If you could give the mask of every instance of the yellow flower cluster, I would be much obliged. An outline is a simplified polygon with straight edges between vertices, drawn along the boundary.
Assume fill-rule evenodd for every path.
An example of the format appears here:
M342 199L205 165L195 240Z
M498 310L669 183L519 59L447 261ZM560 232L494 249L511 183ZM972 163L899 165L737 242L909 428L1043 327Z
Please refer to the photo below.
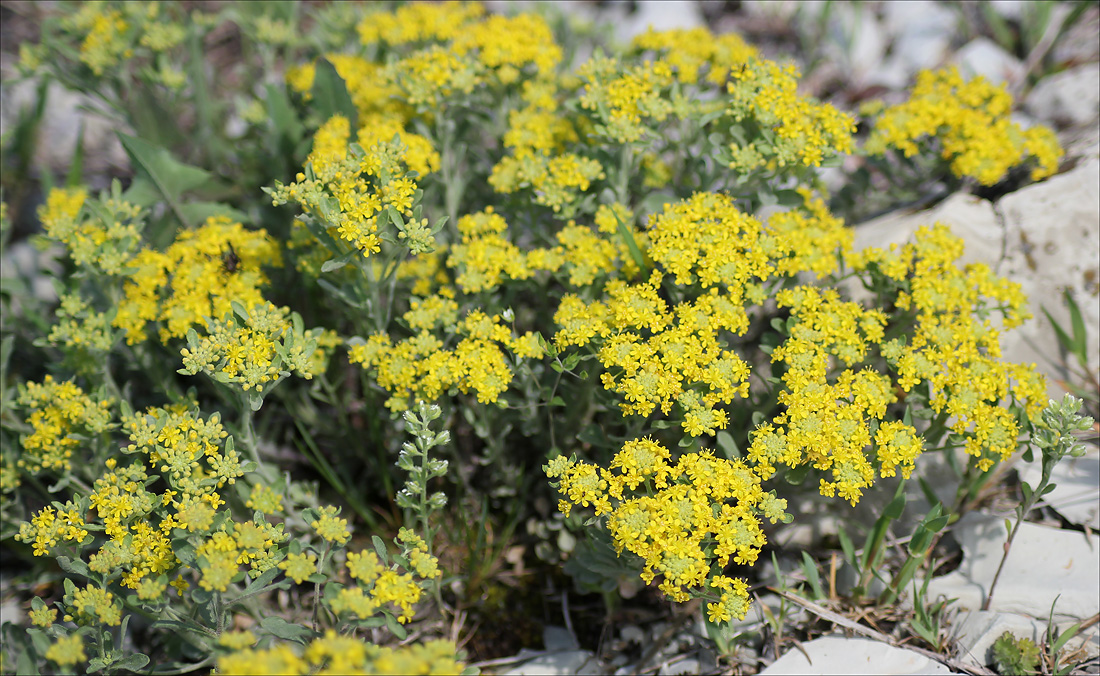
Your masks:
M203 541L195 550L197 566L201 573L199 586L208 591L225 591L238 575L240 565L248 566L247 575L254 579L275 566L281 557L277 547L289 537L283 533L283 524L275 526L261 519L251 522L228 522L213 530L207 526Z
M414 3L400 7L393 11L378 11L367 14L357 26L358 35L362 44L366 46L379 42L394 46L433 41L444 41L456 38L468 31L470 24L480 19L486 13L484 8L479 2L451 2L447 3Z
M499 193L508 194L524 189L534 190L535 203L551 208L555 212L560 212L563 218L568 218L575 214L578 196L589 189L593 181L602 180L605 176L602 166L597 160L568 152L553 157L537 154L510 155L504 158L495 166L489 180L490 185Z
M97 273L112 276L122 274L127 264L138 252L141 242L140 207L111 198L103 200L93 208L82 209L87 199L86 190L54 188L48 195L46 204L39 208L38 215L47 236L58 241L68 248L74 263Z
M48 648L45 655L46 659L52 661L58 665L64 667L80 664L87 660L82 636L78 634L71 635L59 638Z
M704 288L721 285L728 294L730 302L740 305L748 287L756 280L766 279L770 275L769 255L775 252L776 245L763 238L764 232L758 220L739 211L730 197L719 193L697 193L689 199L666 205L663 212L655 215L648 232L651 244L648 254L674 277L677 284L686 286L698 283Z
M987 266L975 265L962 270L954 265L962 246L942 229L920 231L915 242L894 253L872 250L851 254L851 236L812 193L803 190L804 206L771 216L766 226L736 210L730 197L703 193L671 205L650 219L647 254L666 273L654 272L648 282L631 284L614 278L606 283L599 299L585 303L579 295L565 294L555 315L557 348L595 344L604 387L623 396L622 413L649 416L659 407L665 416L678 403L685 432L697 437L726 427L728 414L717 406L748 395L749 366L723 344L723 333L742 334L749 327L745 303L760 304L772 276L792 277L807 271L826 276L837 272L838 253L862 273L872 264L900 287L894 298L879 298L917 316L911 340L884 342L887 318L884 312L841 300L837 292L801 286L781 291L774 297L779 306L791 308L790 337L772 352L772 360L786 365L779 401L785 411L755 431L748 456L766 480L780 463L792 468L808 464L830 475L819 487L823 495L840 495L854 504L878 476L909 475L924 446L914 427L886 421L887 406L897 401L896 386L906 392L923 380L932 385L931 409L954 417L953 431L967 436L967 447L983 469L1015 448L1016 420L996 403L1012 393L1034 416L1042 401L1042 381L1030 367L1000 363L997 332L985 315L998 308L1010 327L1024 318L1020 287L994 277ZM879 355L897 372L896 379L860 365ZM678 298L696 284L705 292L670 306L665 297ZM602 227L611 228L605 212ZM847 368L835 372L837 360Z
M34 544L35 555L47 555L60 539L89 544L82 515L89 507L95 510L107 541L88 558L88 569L110 578L121 575L121 585L137 591L143 600L156 601L162 598L167 585L166 575L180 564L172 546L173 529L203 533L211 528L217 508L225 502L217 491L245 473L239 458L231 445L219 448L226 434L216 416L204 421L182 406L169 409L150 409L143 415L124 414L122 423L134 443L124 450L130 453L143 452L158 474L151 477L140 461L121 468L113 458L106 462L107 471L95 481L91 495L68 505L56 512L51 506L43 509L27 523L22 524L18 538ZM261 522L228 525L229 533L217 531L199 548L205 588L225 588L223 582L237 573L238 563L248 564L254 577L275 564L275 545L283 540L280 529ZM158 475L165 483L161 494L147 489ZM228 565L232 567L228 575L216 573ZM69 604L80 612L82 605Z
M425 105L431 108L438 108L444 105L443 101L457 92L468 94L484 82L483 68L470 56L463 56L439 45L431 45L396 62L388 68L387 78L393 82L400 92L403 99L413 106Z
M509 126L502 139L505 146L511 149L516 159L531 155L542 155L547 156L564 153L565 144L579 140L576 132L569 120L558 113L556 100L551 95L548 106L532 103L525 107L509 111ZM526 91L531 91L531 87L525 87Z
M334 67L344 83L362 122L375 118L388 121L394 119L403 123L411 113L412 108L400 98L400 89L386 77L384 66L355 55L329 53L324 56ZM307 62L287 69L286 80L289 87L307 101L312 100L312 89L316 75L316 62Z
M366 46L383 43L391 47L428 45L395 61L384 76L402 91L409 104L434 103L438 105L455 91L470 93L474 87L490 81L508 85L518 81L530 65L536 75L546 75L556 67L562 58L561 48L555 43L551 29L542 18L532 14L521 14L511 17L496 15L485 16L485 8L478 3L411 4L391 12L377 12L367 15L358 25L360 41Z
M72 615L66 615L65 621L73 621L84 626L100 624L107 626L117 626L121 624L122 612L120 605L116 602L112 593L104 589L88 585L82 589L75 589L71 594L66 594L65 603L71 610Z
M109 313L95 312L84 298L75 293L62 295L56 312L57 320L51 329L47 340L52 344L89 352L105 353L109 352L114 342L114 336L110 326ZM78 369L85 371L93 367L97 370L102 367L101 362L77 364Z
M716 560L719 571L732 559L739 564L752 565L766 541L760 526L762 516L774 522L785 518L786 502L762 491L760 477L742 461L717 458L709 452L687 453L672 465L669 451L659 443L647 438L626 442L612 460L610 470L558 456L544 468L549 477L558 479L556 486L564 497L558 508L568 515L573 505L594 506L597 515L608 514L608 528L620 553L625 549L641 557L646 563L641 577L648 583L661 574L660 590L676 601L687 601L692 593L717 599L711 608L711 619L720 622L743 618L750 605L746 586L713 571L712 564Z
M801 207L773 214L767 219L766 232L775 239L771 255L776 273L781 276L792 276L807 271L822 277L836 272L838 263L837 252L846 253L851 251L854 238L853 230L845 226L843 221L829 212L823 200L804 187L798 189L805 202Z
M208 335L200 337L193 330L188 333L188 347L181 350L184 368L180 372L192 375L202 371L219 382L236 385L246 392L253 390L261 392L270 388L268 384L294 373L308 380L313 378L315 368L322 373L326 364L323 357L315 363L314 356L322 329L302 330L301 319L295 314L291 319L289 308L279 308L268 302L248 308L236 308L220 320L211 320L207 327Z
M25 522L20 525L19 533L14 537L18 541L32 544L32 549L35 556L47 556L62 540L82 544L90 533L83 527L86 525L79 506L70 501L56 509L51 506L47 506L34 515L30 522Z
M4 498L4 502L6 502L7 496L21 486L22 482L14 454L9 452L0 454L0 493Z
M421 177L439 170L440 157L428 139L418 134L406 131L398 119L377 115L366 119L366 124L361 124L357 136L358 143L365 149L373 148L379 144L391 142L396 136L405 147L404 160L410 170L416 172Z
M346 565L349 575L358 583L342 588L330 602L333 612L339 615L345 613L360 620L368 618L389 604L397 612L398 622L405 623L413 618L415 611L414 605L421 600L422 590L414 575L422 580L432 580L441 576L436 557L429 556L426 542L402 527L399 537L407 565L386 566L375 551L348 552ZM403 567L407 572L398 572Z
M363 140L375 141L367 150L349 145L350 123L346 117L337 114L324 123L315 135L313 149L307 160L308 173L298 173L296 182L285 186L276 181L276 187L270 191L275 206L293 201L301 205L309 217L317 218L330 235L349 244L367 257L381 250L381 240L378 219L390 220L384 210L391 208L406 216L411 214L417 189L416 182L401 168L408 160L406 145L373 135L386 127L367 126L361 133ZM410 141L416 141L414 160L426 169L438 161L424 140L409 136Z
M239 676L261 676L269 674L301 675L314 674L378 674L459 675L466 666L456 658L456 649L453 643L439 640L396 647L382 647L348 636L342 636L330 628L324 636L314 639L299 655L284 642L267 649L247 648L218 657L216 673Z
M801 286L794 289L781 291L775 298L780 307L790 307L795 322L786 341L772 352L772 361L783 361L788 367L782 379L787 388L779 394L779 402L787 408L769 424L761 425L755 432L749 455L765 478L770 477L777 462L793 467L808 464L821 471L830 472L832 480L821 479L820 493L827 496L839 495L854 504L874 481L874 468L863 450L871 443L870 419L881 420L886 414L887 406L896 400L889 377L868 369L857 371L844 369L833 384L829 382L830 356L849 366L864 361L871 346L881 342L887 317L879 310L865 310L856 303L841 301L835 290ZM882 465L882 476L891 476L899 463L906 478L923 447L917 443L906 447L906 454ZM916 431L906 425L906 430L916 437Z
M562 59L562 51L555 41L551 29L540 16L525 13L510 17L492 15L483 20L472 24L465 30L456 35L452 43L452 50L461 55L476 51L478 61L493 72L501 83L506 85L516 81L525 67L532 64L539 75L549 75Z
M474 391L480 403L495 403L512 381L512 371L505 354L505 349L517 357L533 357L542 354L533 332L516 337L502 322L499 314L490 317L480 310L471 310L462 321L454 322L459 307L449 298L430 298L417 303L403 316L410 327L419 330L415 335L394 343L386 332L374 334L368 340L351 342L349 360L377 373L377 383L392 394L385 406L395 411L406 410L414 400L433 401L453 387L464 394ZM454 349L444 349L444 342L433 333L433 329L439 329L448 340L460 336Z
M471 294L494 289L507 279L519 280L529 278L532 272L527 261L527 255L504 237L509 224L490 206L481 212L466 215L460 218L457 225L462 241L452 246L446 263L448 267L457 271L456 284L464 293Z
M653 216L644 237L635 238L647 247L645 253L667 273L654 273L647 282L630 284L615 278L603 285L603 299L586 303L577 295L565 294L555 315L555 344L560 348L598 343L598 358L607 371L600 377L605 388L622 394L626 401L620 405L624 414L650 415L658 406L666 416L676 403L683 413L682 429L695 437L727 427L728 415L716 406L748 395L749 366L723 342L722 333L743 334L749 326L745 303L759 304L766 298L763 283L777 272L786 276L809 269L824 274L834 269L836 246L850 247L851 236L818 200L807 194L807 207L774 216L766 227L738 210L729 196L701 192L686 200L666 205L663 211ZM674 282L680 289L698 286L705 291L670 307L659 294L662 284ZM607 232L619 227L611 206L597 214L598 229ZM594 267L600 271L609 269L610 250L603 250ZM587 246L588 253L568 252L571 260L592 259L597 247Z
M759 135L748 143L736 144L731 148L735 157L749 149L751 154L760 158L759 164L768 168L792 166L819 166L825 157L837 153L850 153L853 148L852 134L856 131L853 117L834 107L797 94L798 70L792 65L782 66L767 60L750 60L742 68L731 71L732 80L727 85L729 96L728 113L737 122L751 120L763 128L774 131L774 137ZM756 168L741 162L730 166L745 173Z
M630 258L624 242L617 234L617 225L609 207L602 206L597 219L602 225L595 230L571 220L556 236L559 246L535 248L524 251L509 241L505 235L508 227L504 219L490 206L481 212L462 217L457 225L463 240L452 248L446 265L457 271L456 284L464 293L471 294L494 289L507 280L522 280L531 278L538 271L556 272L564 268L568 271L568 284L577 287L588 287L597 278L620 270L628 277L637 274L637 266ZM633 216L620 205L618 211L630 222Z
M33 431L21 438L22 453L15 465L22 471L35 475L45 470L64 473L72 470L72 454L81 445L78 434L97 435L111 429L111 400L88 396L73 381L57 382L48 374L41 384L29 382L22 387L16 404L32 411L26 422Z
M414 257L402 261L398 268L396 273L398 280L409 285L410 295L422 298L431 295L437 290L442 294L453 295L453 290L449 287L451 279L447 271L446 259L447 255L445 247L437 247L434 251L422 253Z
M223 216L212 216L198 229L181 231L165 252L147 249L137 254L130 263L133 270L123 286L124 295L112 324L124 330L129 344L142 341L148 322L160 322L160 338L163 343L186 335L189 328L205 326L205 317L220 317L232 311L231 304L235 300L248 307L265 302L259 289L269 281L261 269L262 265L281 266L281 257L275 241L263 230L251 231Z
M655 271L648 282L633 285L614 279L606 285L608 300L585 304L576 296L566 295L554 317L559 329L554 342L560 347L586 344L598 336L603 340L597 356L607 370L600 376L604 389L622 394L625 400L620 406L624 414L648 416L658 407L667 415L674 404L679 404L684 416L681 427L690 435L712 434L728 425L728 415L716 406L720 402L730 404L735 396L747 397L749 367L736 353L722 348L717 335L722 331L743 332L748 325L743 309L717 293L704 294L696 300L679 303L671 310L658 293L663 278Z
M579 68L578 74L584 80L584 89L579 101L584 109L594 111L605 127L603 133L620 143L629 143L639 140L654 122L661 122L672 113L672 106L664 92L673 82L672 70L668 63L661 61L647 62L625 69L616 58L597 54Z
M65 28L74 33L83 33L85 36L80 48L80 60L91 69L96 76L101 76L106 69L132 56L133 52L127 35L130 25L124 18L121 11L114 9L108 9L97 3L90 3L83 6L80 11L66 18L62 23Z
M182 44L186 36L186 27L162 16L159 2L94 2L82 4L77 11L66 15L59 24L62 32L80 42L77 56L80 63L87 67L96 78L112 75L124 75L133 58L159 55ZM155 68L145 68L141 75L156 83L177 90L187 82L184 72L164 61ZM34 69L41 65L44 55L41 51L28 49L21 54L31 57L23 61L23 66Z
M909 158L919 152L923 139L938 140L942 159L950 163L951 172L959 177L972 177L983 185L993 185L1002 179L1008 170L1025 162L1034 161L1030 177L1035 180L1053 175L1064 152L1050 128L1038 126L1025 130L1010 119L1013 101L1003 85L996 87L979 75L967 82L954 66L937 71L922 71L908 101L887 108L880 114L864 147L869 154L884 154L888 148L897 148Z
M758 56L758 50L745 42L739 35L730 32L716 37L706 28L658 30L649 28L646 32L634 38L630 46L636 50L647 50L655 52L673 69L679 82L690 84L696 83L702 74L706 82L721 86L725 84L732 68L737 68Z
M897 373L897 385L907 393L924 382L931 386L930 406L937 413L952 416L952 431L966 437L966 451L977 458L982 471L1011 455L1017 447L1018 427L1015 416L999 404L1010 395L1023 405L1029 417L1035 419L1045 402L1045 383L1032 364L1014 364L1000 361L999 333L989 316L993 308L1000 311L1005 329L1017 326L1030 316L1019 285L996 277L985 264L971 264L962 269L955 263L963 251L963 241L951 235L945 225L919 228L912 243L888 251L872 248L847 256L848 263L860 272L874 267L899 286L892 300L897 307L916 316L908 339L895 339L882 345L882 354Z

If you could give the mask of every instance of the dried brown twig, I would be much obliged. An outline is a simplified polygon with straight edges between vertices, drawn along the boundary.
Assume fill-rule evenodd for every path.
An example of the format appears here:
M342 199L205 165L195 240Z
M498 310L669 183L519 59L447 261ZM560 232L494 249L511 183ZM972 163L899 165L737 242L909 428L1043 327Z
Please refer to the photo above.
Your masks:
M797 604L825 620L877 641L916 652L956 670L976 675L990 676L995 673L984 667L964 664L956 660L916 646L904 645L887 635L858 623L788 591L769 587L769 590Z

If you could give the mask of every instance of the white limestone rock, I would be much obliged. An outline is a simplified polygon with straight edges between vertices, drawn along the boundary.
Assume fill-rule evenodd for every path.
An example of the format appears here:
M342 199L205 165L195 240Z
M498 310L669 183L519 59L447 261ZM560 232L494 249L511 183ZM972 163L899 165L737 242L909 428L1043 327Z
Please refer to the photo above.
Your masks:
M582 650L570 650L541 655L516 667L506 669L500 672L521 676L568 676L598 674L603 674L604 671L593 653Z
M1008 83L1013 84L1020 82L1024 76L1024 66L1022 62L1010 54L990 39L983 37L977 37L969 42L956 52L952 61L958 65L962 74L966 77L981 75L994 84Z
M1048 629L1046 617L1040 620L1016 614L987 611L963 611L957 615L951 623L950 636L955 647L959 662L968 666L981 667L993 664L992 645L1006 630L1018 639L1029 639L1039 646ZM1067 651L1073 651L1083 646L1088 657L1096 656L1099 647L1094 635L1090 641L1086 635L1073 639L1067 644ZM1060 632L1068 628L1071 623L1065 622L1055 625Z
M1005 196L996 205L1004 220L1006 237L1004 262L998 273L1021 284L1028 297L1034 318L1017 329L1001 335L1004 358L1018 362L1035 362L1052 381L1061 376L1057 366L1058 346L1053 329L1040 308L1045 307L1060 325L1069 327L1069 311L1063 306L1062 291L1068 289L1083 314L1087 335L1091 369L1095 371L1100 364L1100 304L1097 300L1100 289L1100 159L1092 157L1071 171ZM1051 386L1051 398L1061 398L1061 390Z
M625 44L629 42L636 36L645 33L651 26L654 30L691 29L706 25L698 2L686 0L674 0L661 2L642 2L637 4L637 11L616 26L616 37Z
M1043 501L1073 524L1086 525L1094 531L1100 530L1100 449L1090 445L1090 450L1084 455L1078 458L1066 457L1052 469L1051 480L1055 489L1043 497ZM1016 468L1020 474L1022 480L1027 481L1034 489L1041 480L1041 458L1035 457L1032 463L1017 463Z
M1024 102L1025 109L1035 117L1064 126L1077 126L1095 124L1100 112L1100 63L1087 63L1045 78L1028 94Z
M822 675L832 674L849 675L877 674L895 676L914 674L953 674L957 673L917 652L862 638L848 638L837 636L827 636L801 644L800 648L792 648L775 662L760 672L761 675L775 676L789 674Z
M1083 314L1088 338L1088 354L1093 358L1089 366L1095 371L1100 364L1100 259L1100 160L1093 156L1071 171L1005 196L996 204L959 192L933 208L922 212L894 212L855 227L855 250L871 246L888 248L890 244L910 241L919 226L942 222L966 243L960 263L985 262L998 274L1022 285L1033 318L1019 327L1001 334L1002 354L1006 361L1035 364L1048 377L1048 395L1059 400L1066 389L1057 382L1063 376L1058 360L1059 349L1056 334L1042 310L1044 306L1063 327L1069 327L1069 313L1062 301L1063 288L1070 291ZM857 298L862 297L852 284L845 287Z
M958 23L958 16L944 5L932 0L913 0L906 2L883 3L883 18L889 32L895 36L891 58L899 66L910 80L918 70L938 68L950 55L951 41Z
M891 244L901 245L912 240L915 233L920 226L941 222L950 227L952 232L966 242L965 251L959 263L984 262L994 267L1003 253L1004 230L991 203L975 196L962 193L956 193L931 209L919 212L903 211L893 212L856 226L855 231L854 249L859 250L871 246L888 249Z
M995 589L990 610L1028 615L1035 618L1046 618L1053 604L1055 621L1080 620L1095 614L1100 604L1100 537L1025 522L1020 526ZM980 610L1003 555L1006 539L1005 516L972 512L963 516L951 530L964 552L960 567L948 575L932 579L928 586L928 598L954 598L959 609Z
M84 126L84 171L87 176L96 177L128 172L129 160L115 132L119 129L117 121L100 111L103 106L88 96L70 91L52 81L46 89L47 102L38 132L34 154L34 164L41 170L47 170L62 176L67 173L74 157L81 126ZM5 86L0 102L0 134L7 134L18 122L20 117L33 109L37 101L37 81L29 79ZM104 189L108 185L93 186Z

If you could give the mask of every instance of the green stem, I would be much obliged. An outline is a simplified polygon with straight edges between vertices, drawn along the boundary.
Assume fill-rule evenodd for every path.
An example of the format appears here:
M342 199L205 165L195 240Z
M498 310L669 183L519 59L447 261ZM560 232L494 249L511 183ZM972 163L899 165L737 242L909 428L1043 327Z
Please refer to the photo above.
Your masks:
M618 202L629 208L630 204L628 193L629 183L633 159L633 151L632 146L628 144L624 144L621 148L620 161L616 178L616 198Z
M426 544L428 557L434 556L434 533L429 520L430 509L428 491L428 448L423 438L418 436L416 443L421 449L421 471L423 479L420 483L420 493L419 520ZM439 578L432 578L432 586L433 596L439 610L443 614L445 607L441 593Z
M1026 500L1018 507L1016 512L1017 516L1016 521L1009 533L998 567L990 584L989 591L982 606L983 611L989 610L994 595L994 591L1008 556L1011 546L1018 531L1025 518L1043 494L1049 482L1051 472L1053 468L1053 463L1048 463L1045 456L1043 462L1042 478L1039 484Z
M312 618L312 628L314 632L318 632L318 618L319 610L322 605L320 601L321 597L321 583L318 581L314 583L314 595L315 601L313 605ZM326 566L328 558L332 550L332 543L326 540L325 545L318 567L318 572L322 572Z
M104 355L102 362L102 372L103 382L106 387L109 394L116 402L120 402L124 399L120 389L115 381L111 372L110 359L110 354L109 352Z
M246 394L242 392L238 398L241 415L239 424L242 437L240 441L245 447L251 458L257 465L259 474L266 482L274 482L277 478L271 469L265 466L258 452L258 440L254 426L254 414Z
M456 157L453 142L454 135L441 110L437 115L436 122L436 138L441 150L441 170L445 193L444 197L445 207L448 219L447 226L453 237L453 242L460 241L457 225L458 212L465 186L465 180L457 173L460 165L460 158Z
M221 592L215 590L211 597L210 605L211 613L214 623L214 632L218 637L224 632L224 614L221 602Z
M198 671L202 668L212 663L215 659L215 655L211 655L201 661L175 669L164 671L152 671L148 673L160 676L175 676L194 673Z

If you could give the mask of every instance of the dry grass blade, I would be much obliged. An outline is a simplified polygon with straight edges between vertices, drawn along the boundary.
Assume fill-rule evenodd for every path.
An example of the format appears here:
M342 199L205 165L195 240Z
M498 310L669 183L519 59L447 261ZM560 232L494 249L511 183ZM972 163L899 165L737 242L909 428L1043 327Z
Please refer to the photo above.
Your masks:
M964 664L953 659L919 647L901 644L887 635L853 621L841 615L787 591L768 587L769 590L797 604L825 620L829 621L869 638L892 646L911 650L959 671L986 676L991 676L994 672L983 667Z

